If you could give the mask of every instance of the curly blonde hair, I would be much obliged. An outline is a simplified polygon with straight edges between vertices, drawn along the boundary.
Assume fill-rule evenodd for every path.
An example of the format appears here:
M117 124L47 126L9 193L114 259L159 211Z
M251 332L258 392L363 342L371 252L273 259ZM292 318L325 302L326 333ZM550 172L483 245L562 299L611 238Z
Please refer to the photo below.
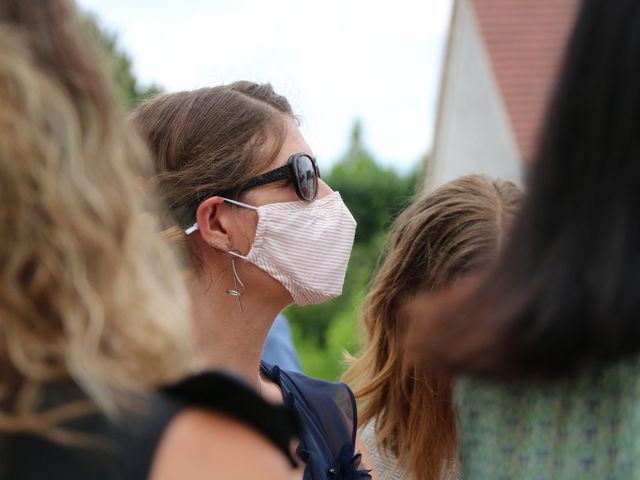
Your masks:
M40 415L41 390L54 382L70 380L78 385L101 410L114 414L126 406L129 393L142 392L181 376L186 370L191 353L187 296L175 256L162 238L148 198L143 189L141 176L151 174L151 158L142 141L125 125L124 114L114 102L113 90L93 52L87 51L72 4L64 0L4 0L0 6L0 218L0 422L0 431L45 430L52 426L35 420L40 416L54 423L61 420L60 415Z
M476 269L483 268L498 251L519 207L521 194L515 184L470 174L450 182L415 202L403 212L393 224L387 240L386 255L373 281L371 289L364 302L361 318L369 338L359 357L352 362L342 379L354 388L359 410L359 419L363 425L371 421L375 422L377 443L384 450L397 456L397 464L406 468L415 480L427 480L450 477L456 468L457 440L452 398L452 377L419 367L406 354L407 321L402 307L406 300L421 292L430 292L446 288Z

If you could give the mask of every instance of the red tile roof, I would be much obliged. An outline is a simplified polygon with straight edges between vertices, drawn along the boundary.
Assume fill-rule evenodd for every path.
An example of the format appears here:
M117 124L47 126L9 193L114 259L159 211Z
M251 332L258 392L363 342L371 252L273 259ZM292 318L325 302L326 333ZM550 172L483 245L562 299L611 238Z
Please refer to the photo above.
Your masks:
M567 39L574 21L578 0L471 0L478 22L496 77L522 158L526 161L530 159L534 149L538 129Z

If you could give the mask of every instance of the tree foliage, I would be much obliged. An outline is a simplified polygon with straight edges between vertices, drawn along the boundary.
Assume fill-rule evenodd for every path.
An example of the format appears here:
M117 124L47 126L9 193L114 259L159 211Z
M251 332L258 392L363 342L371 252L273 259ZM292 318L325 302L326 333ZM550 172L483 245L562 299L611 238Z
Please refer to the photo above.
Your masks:
M343 157L324 178L331 187L339 192L358 224L354 246L348 268L342 296L318 305L303 307L292 306L285 312L291 323L297 348L306 372L311 375L335 380L343 370L342 359L344 350L355 353L358 347L358 317L361 305L376 267L386 230L401 210L409 204L413 197L419 174L417 168L406 175L400 175L393 169L380 166L363 144L361 123L357 120L352 128L350 145Z
M162 92L162 88L155 84L143 85L135 78L131 57L120 47L116 33L104 29L94 15L85 12L81 15L82 23L87 35L103 54L108 68L112 75L117 87L117 94L128 109L132 109L144 99Z

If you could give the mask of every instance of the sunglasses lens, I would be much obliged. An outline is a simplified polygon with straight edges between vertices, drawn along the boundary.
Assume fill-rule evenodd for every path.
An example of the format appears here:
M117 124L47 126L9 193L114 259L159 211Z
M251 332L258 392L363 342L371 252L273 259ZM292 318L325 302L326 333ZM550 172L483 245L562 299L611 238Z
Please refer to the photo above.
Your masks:
M295 169L300 195L304 200L311 201L316 198L318 189L318 178L314 162L308 155L300 155L296 157L295 165Z

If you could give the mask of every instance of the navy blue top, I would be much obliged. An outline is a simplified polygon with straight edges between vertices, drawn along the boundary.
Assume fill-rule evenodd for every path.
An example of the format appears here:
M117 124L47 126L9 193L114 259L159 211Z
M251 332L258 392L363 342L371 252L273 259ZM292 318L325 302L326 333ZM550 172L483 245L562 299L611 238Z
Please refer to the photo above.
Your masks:
M285 371L276 366L272 366L262 362L261 372L280 387L286 405L292 408L298 415L301 426L301 438L297 453L306 464L303 480L349 480L372 479L367 470L360 470L361 454L355 452L355 443L357 427L357 413L355 399L349 387L343 383L326 381L309 377L299 372Z

